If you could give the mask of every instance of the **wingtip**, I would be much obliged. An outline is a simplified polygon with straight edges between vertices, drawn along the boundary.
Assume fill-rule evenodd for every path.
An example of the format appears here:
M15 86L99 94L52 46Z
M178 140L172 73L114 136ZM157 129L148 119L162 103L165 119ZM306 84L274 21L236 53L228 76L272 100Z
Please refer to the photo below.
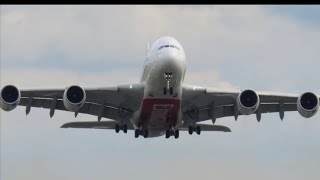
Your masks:
M227 129L226 133L227 132L232 132L230 128L229 127L226 127Z
M64 124L59 128L68 128L68 124L70 123L66 123Z

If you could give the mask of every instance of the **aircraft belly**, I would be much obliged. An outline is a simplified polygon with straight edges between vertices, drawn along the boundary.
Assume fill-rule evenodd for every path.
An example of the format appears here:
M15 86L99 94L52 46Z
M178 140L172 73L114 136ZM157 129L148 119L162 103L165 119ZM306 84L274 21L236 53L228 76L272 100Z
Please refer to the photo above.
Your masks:
M168 128L172 125L177 123L179 111L180 109L180 100L178 99L144 99L142 105L141 109L140 122L146 126L145 128L152 129L161 129L163 130Z
M173 59L163 59L161 60L156 60L146 66L147 68L144 73L143 78L145 83L144 96L140 107L138 111L134 113L132 122L136 128L149 129L149 136L160 136L164 134L166 130L171 128L173 126L179 125L182 121L181 104L182 92L182 88L181 84L185 70L185 64L181 61ZM169 73L173 75L170 78L169 87L173 89L171 93L168 89L168 82L165 75Z

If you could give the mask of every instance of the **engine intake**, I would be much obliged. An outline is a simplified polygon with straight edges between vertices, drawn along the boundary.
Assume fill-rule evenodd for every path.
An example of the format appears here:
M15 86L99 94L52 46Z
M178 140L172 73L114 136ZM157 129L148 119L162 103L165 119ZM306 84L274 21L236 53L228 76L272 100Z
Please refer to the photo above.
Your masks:
M1 109L5 110L6 111L10 111L17 107L21 99L21 95L20 92L17 87L16 87L12 85L8 85L4 87L3 87L0 93L0 105Z
M256 92L252 90L243 90L238 96L237 100L238 110L244 115L249 115L256 112L255 111L258 109L260 103L260 99Z
M63 96L63 101L64 105L67 110L76 112L79 111L84 104L86 100L86 94L84 89L79 86L73 85L75 86L71 86L66 89Z
M313 116L318 112L319 106L319 97L317 97L314 93L308 92L301 94L298 99L297 106L298 111L302 117L309 118Z

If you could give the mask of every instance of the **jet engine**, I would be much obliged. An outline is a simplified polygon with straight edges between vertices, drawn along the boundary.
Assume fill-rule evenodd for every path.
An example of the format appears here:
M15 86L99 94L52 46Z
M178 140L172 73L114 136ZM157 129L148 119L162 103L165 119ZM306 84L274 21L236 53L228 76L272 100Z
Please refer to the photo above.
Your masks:
M84 104L86 100L86 95L85 90L81 87L74 85L75 86L71 86L66 89L63 95L63 101L64 105L67 110L75 112L79 111Z
M301 94L298 99L297 104L297 109L301 116L306 117L304 118L309 118L315 115L317 112L319 108L319 97L318 97L314 94L310 92L306 92L306 93Z
M17 107L21 99L21 94L17 87L16 87L12 85L8 85L4 87L3 87L0 92L0 107L5 111L10 111Z
M255 91L251 90L245 90L240 93L239 94L237 99L237 103L238 109L243 115L249 115L255 113L255 112L258 108L260 103L260 99L258 95Z

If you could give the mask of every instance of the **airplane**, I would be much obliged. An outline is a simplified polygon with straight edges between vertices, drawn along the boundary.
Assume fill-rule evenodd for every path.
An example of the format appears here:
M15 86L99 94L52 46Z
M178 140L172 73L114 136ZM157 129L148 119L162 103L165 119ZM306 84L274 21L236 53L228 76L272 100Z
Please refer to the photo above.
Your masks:
M131 84L106 87L86 88L76 85L72 85L66 88L50 89L41 89L19 90L15 85L7 85L0 89L0 108L5 111L11 111L18 106L25 106L26 115L28 115L32 107L44 108L49 109L49 114L52 118L56 109L73 112L77 118L78 113L89 114L97 117L97 121L82 121L65 123L61 128L114 129L117 134L121 131L126 132L133 129L135 138L142 137L147 138L164 136L167 138L174 137L175 139L179 138L179 131L188 131L190 135L194 133L200 135L201 131L210 131L231 132L230 128L215 124L217 118L234 117L236 121L241 114L247 116L255 114L258 122L260 122L262 113L279 113L280 119L284 119L284 113L288 111L298 111L302 117L309 118L315 115L319 108L319 96L311 92L305 92L301 94L289 94L270 92L258 92L251 89L239 90L228 90L184 84L184 79L186 72L186 56L183 46L174 38L167 35L156 40L151 47L147 46L147 53L140 82ZM200 123L211 119L212 124L206 124ZM105 121L101 118L110 119Z

